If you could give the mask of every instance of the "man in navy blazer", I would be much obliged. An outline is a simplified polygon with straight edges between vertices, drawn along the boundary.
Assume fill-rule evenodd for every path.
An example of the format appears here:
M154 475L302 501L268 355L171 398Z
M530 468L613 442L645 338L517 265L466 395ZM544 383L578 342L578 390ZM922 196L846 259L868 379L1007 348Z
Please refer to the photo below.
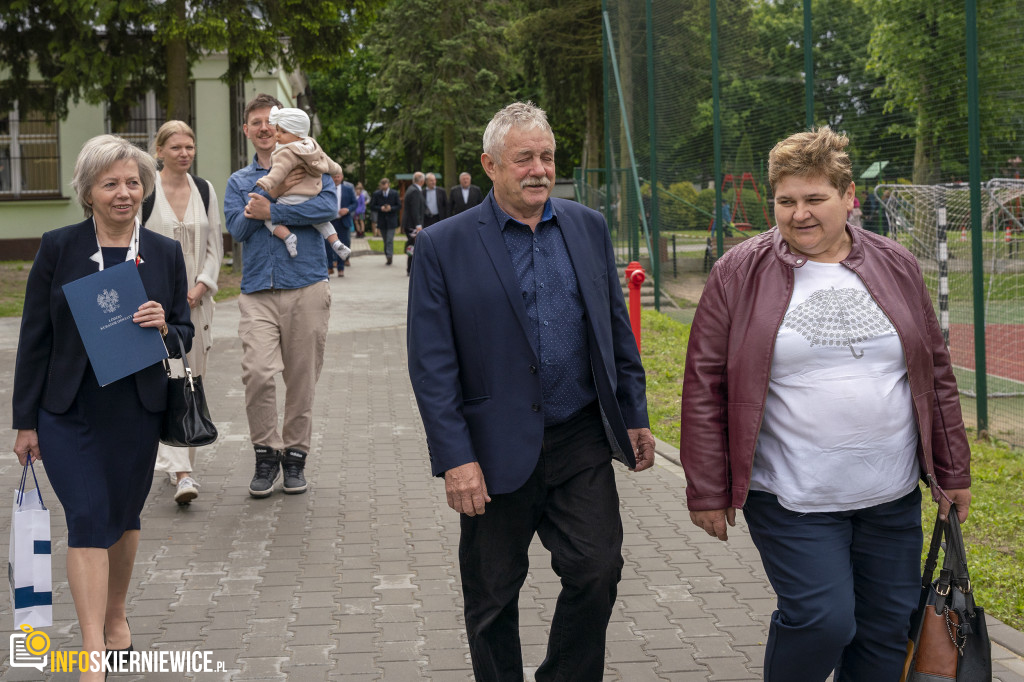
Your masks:
M495 185L482 204L419 232L410 288L408 314L408 349L410 376L425 428L433 475L444 476L448 504L461 515L460 565L464 594L466 625L475 676L480 680L523 679L518 629L518 594L528 571L528 549L535 532L552 553L552 566L563 583L552 623L547 655L536 673L536 680L568 679L601 680L604 667L605 635L622 568L622 528L612 462L615 457L637 472L653 465L654 442L648 427L644 373L620 288L609 233L602 215L574 202L549 198L554 179L554 138L544 112L530 103L514 103L496 114L485 130L481 163Z
M471 177L468 172L464 172L459 175L459 185L452 187L450 191L450 196L448 202L448 208L450 215L456 215L472 208L482 203L484 198L480 188L476 185L471 183Z

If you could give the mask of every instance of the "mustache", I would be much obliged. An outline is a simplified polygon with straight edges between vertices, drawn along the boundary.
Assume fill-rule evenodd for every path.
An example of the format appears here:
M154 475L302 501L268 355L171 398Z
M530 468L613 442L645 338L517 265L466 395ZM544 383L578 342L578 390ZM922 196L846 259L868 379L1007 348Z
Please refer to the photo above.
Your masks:
M532 187L550 187L550 180L546 177L529 177L520 182L521 188Z

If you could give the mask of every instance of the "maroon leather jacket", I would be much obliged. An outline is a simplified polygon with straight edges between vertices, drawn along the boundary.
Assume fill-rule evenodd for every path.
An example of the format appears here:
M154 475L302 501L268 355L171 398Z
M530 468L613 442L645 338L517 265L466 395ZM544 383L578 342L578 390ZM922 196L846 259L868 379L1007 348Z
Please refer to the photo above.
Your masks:
M693 321L687 352L682 396L680 457L686 476L688 509L695 511L743 507L748 493L755 448L764 413L776 335L792 295L795 269L804 265L804 257L793 254L776 227L731 249L712 269ZM842 264L856 273L895 328L903 346L919 436L918 456L923 479L932 476L939 487L953 489L970 488L970 455L951 361L918 265L911 253L892 240L848 225L853 247Z

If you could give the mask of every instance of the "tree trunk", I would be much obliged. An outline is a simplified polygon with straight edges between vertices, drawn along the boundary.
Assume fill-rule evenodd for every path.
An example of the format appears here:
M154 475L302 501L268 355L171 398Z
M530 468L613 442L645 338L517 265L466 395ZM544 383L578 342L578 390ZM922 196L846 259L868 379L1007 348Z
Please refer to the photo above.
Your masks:
M364 191L371 187L366 171L366 160L367 156L366 149L366 141L364 138L360 138L358 142L358 155L359 177L364 186Z
M926 100L927 86L922 85L922 100L918 106L917 134L915 141L913 180L914 185L931 185L941 181L941 163L939 150L934 128L934 122L927 108Z
M451 187L458 184L458 176L455 152L455 132L454 125L449 123L444 125L443 130L443 178L441 184L442 187Z
M169 40L165 47L167 66L167 118L181 120L192 125L191 96L189 78L188 49L184 37L176 32L174 37ZM185 26L186 20L185 0L169 0L168 5L173 17L173 24L179 31Z

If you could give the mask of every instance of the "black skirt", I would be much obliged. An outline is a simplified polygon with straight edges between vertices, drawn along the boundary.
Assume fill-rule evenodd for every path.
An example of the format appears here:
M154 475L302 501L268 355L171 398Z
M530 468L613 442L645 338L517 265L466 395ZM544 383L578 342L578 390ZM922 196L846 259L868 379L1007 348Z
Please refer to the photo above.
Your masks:
M162 415L145 409L138 397L134 376L129 376L100 388L90 365L73 403L66 413L57 415L40 408L37 429L43 464L50 483L65 512L69 547L108 548L117 542L126 530L140 530L140 514L152 485Z

